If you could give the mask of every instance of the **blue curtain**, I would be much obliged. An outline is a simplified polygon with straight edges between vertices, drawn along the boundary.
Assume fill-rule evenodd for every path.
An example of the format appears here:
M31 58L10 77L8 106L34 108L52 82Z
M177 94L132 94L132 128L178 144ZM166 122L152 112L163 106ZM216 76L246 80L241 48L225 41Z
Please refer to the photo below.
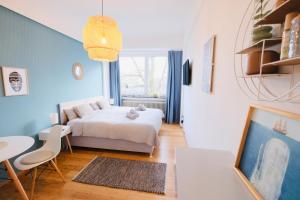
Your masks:
M113 98L114 100L114 104L117 106L121 106L122 100L121 101L120 83L120 73L119 64L119 60L117 60L117 61L109 63L109 67L110 85L110 98Z
M180 116L181 98L181 94L182 64L182 51L169 51L168 54L168 61L169 65L168 72L167 93L166 102L166 115L165 119L167 123L179 123L180 121Z

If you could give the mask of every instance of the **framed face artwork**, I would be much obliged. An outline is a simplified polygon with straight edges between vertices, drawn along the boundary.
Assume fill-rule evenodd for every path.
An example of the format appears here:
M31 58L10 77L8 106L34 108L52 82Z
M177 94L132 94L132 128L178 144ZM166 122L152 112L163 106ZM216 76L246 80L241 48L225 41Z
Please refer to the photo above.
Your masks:
M28 87L28 78L27 69L22 68L2 67L2 71L3 79L4 90L5 96L17 96L28 95L29 90Z
M300 115L295 114L271 108L259 106L251 106L249 110L248 116L240 146L235 165L235 170L257 200L293 200L300 199L300 119Z

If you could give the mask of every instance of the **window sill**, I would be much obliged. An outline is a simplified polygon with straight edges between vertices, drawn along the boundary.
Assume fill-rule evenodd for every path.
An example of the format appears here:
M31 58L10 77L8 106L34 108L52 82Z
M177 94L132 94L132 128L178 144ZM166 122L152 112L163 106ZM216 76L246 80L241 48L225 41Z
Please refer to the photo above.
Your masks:
M165 98L161 98L145 97L122 97L122 100L125 101L139 101L137 102L141 101L145 101L158 102L165 102L166 99Z

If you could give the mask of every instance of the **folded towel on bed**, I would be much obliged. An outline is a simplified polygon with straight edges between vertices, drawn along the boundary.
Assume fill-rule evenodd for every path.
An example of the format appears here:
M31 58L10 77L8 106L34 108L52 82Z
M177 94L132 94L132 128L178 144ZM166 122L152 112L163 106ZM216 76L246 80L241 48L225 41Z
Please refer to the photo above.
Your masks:
M139 117L139 114L135 111L137 110L131 109L127 114L126 116L128 116L126 117L132 120L134 120Z
M140 111L145 111L146 109L145 105L143 104L139 104L135 109L135 110Z
M138 112L134 109L130 109L129 113L134 114L138 114Z

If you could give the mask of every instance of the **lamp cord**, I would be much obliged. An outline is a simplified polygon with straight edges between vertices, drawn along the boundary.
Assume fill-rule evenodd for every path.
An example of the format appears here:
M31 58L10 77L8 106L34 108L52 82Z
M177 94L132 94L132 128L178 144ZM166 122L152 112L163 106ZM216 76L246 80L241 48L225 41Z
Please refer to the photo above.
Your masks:
M104 8L103 0L102 1L102 18L104 14L104 9L103 6Z

